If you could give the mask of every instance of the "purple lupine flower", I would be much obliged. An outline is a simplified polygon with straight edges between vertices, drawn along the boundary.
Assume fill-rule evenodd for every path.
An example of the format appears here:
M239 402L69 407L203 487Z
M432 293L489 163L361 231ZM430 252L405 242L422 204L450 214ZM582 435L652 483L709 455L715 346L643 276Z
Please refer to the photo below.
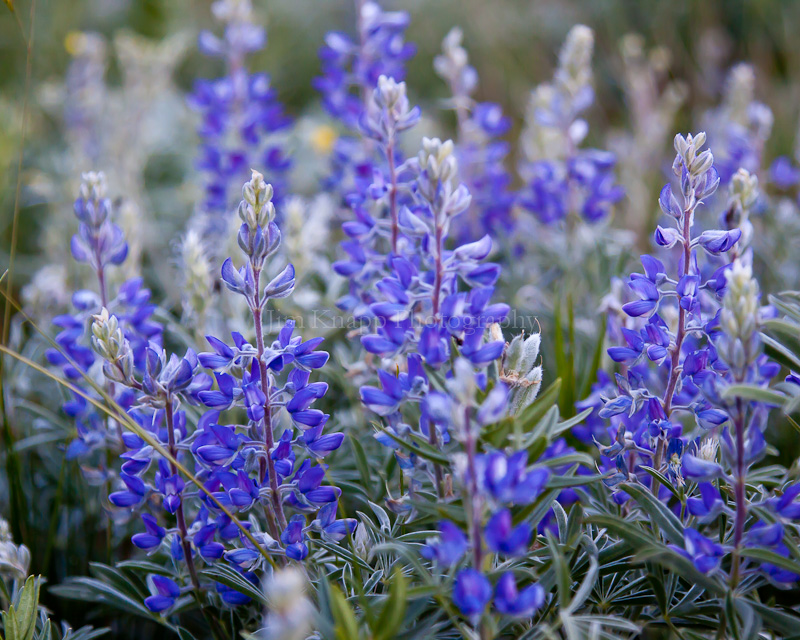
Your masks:
M286 528L281 535L281 541L285 546L286 555L290 558L299 561L304 559L308 554L308 546L304 543L307 538L304 532L305 518L301 515L297 514L291 518Z
M497 450L478 457L476 466L482 486L492 498L502 503L511 503L520 505L529 504L536 500L544 489L550 476L549 470L542 468L535 469L528 471L527 466L527 451L521 451L508 456Z
M458 130L456 150L464 179L473 197L470 207L464 214L456 231L456 237L462 242L488 235L499 236L513 232L514 223L511 213L516 198L509 188L512 180L505 166L505 160L509 150L509 144L500 139L511 127L510 119L504 116L501 105L493 103L476 103L471 96L477 86L477 71L469 65L467 52L461 45L463 35L460 29L454 27L445 37L442 44L442 53L434 60L434 69L448 83L451 95L448 105L455 111Z
M752 275L751 256L738 246L748 228L726 225L722 230L708 229L696 236L693 228L699 205L713 194L720 181L711 151L701 151L706 134L675 138L676 157L672 169L682 184L679 192L665 186L658 201L674 228L657 230L655 243L678 254L669 269L657 259L643 255L644 274L633 274L628 286L641 300L625 304L622 310L634 319L619 331L626 344L609 349L611 359L628 365L627 377L617 375L617 396L595 391L597 418L612 420L607 432L619 434L612 446L598 445L602 453L615 457L616 471L609 469L604 480L619 504L631 498L620 485L635 479L652 489L654 496L669 504L673 493L643 473L642 465L657 469L681 491L687 491L685 509L703 528L686 528L683 547L672 546L704 573L717 571L726 550L713 539L729 540L734 553L731 575L739 575L739 550L746 544L768 548L780 542L780 529L751 524L747 479L748 469L766 454L764 431L767 408L765 403L726 397L728 386L744 383L767 387L776 368L764 367L765 357L760 355L758 287ZM787 497L770 497L765 501L781 518L792 511L793 492L789 489ZM775 582L795 580L781 569L762 565L763 573ZM685 447L684 443L699 432L705 443ZM709 531L715 524L731 522L730 531ZM693 416L695 422L675 418L676 412ZM727 505L727 495L733 496L735 510ZM648 361L659 364L659 371L647 366ZM662 317L671 311L672 324ZM608 468L611 461L602 460L603 467Z
M717 518L726 508L725 504L719 492L713 484L709 482L701 482L698 486L701 498L687 498L687 509L690 514L698 518L698 522L705 523L710 522ZM683 466L683 471L684 475L689 476L685 465L688 454L684 457Z
M199 114L200 120L197 131L201 141L197 166L205 175L205 198L202 206L205 212L216 215L227 214L235 203L230 199L252 166L265 166L272 184L276 186L276 201L280 202L285 194L283 185L290 163L283 150L280 133L292 123L285 114L266 73L248 73L245 58L266 46L266 30L254 23L250 3L233 3L219 0L212 5L215 16L223 25L223 37L218 37L208 31L201 32L197 46L204 55L224 59L227 75L217 79L196 81L188 103Z
M146 598L144 602L146 607L151 611L155 613L162 613L172 607L177 599L180 595L180 588L176 582L167 576L157 575L150 575L148 578L148 585L152 595Z
M593 103L591 62L594 40L593 32L587 26L577 25L568 34L560 55L559 66L552 83L540 86L532 92L522 143L525 158L519 169L526 183L519 197L520 204L544 224L551 225L563 222L569 215L593 223L607 217L614 204L623 197L624 192L614 181L615 156L607 151L579 148L588 132L587 124L579 115Z
M725 552L722 546L705 537L694 528L686 528L684 531L684 547L682 548L671 544L670 547L691 561L700 572L706 574L711 572L719 567L721 559Z
M403 37L410 20L408 14L403 12L385 12L376 2L368 1L360 5L357 40L342 32L331 32L326 35L324 46L319 51L323 75L314 81L314 86L323 95L323 106L332 116L340 120L351 130L356 130L365 107L363 94L374 89L380 76L392 77L399 81L405 79L405 62L414 55L416 49L413 44L403 42Z
M694 455L688 453L683 456L682 465L682 472L685 477L698 481L707 482L714 479L720 478L723 474L723 470L720 465L714 462L695 457Z
M146 513L141 515L145 526L146 532L133 535L131 540L134 545L142 549L149 550L156 548L161 544L166 534L166 530L162 527L158 525L156 518Z
M519 591L512 572L507 572L500 577L495 588L494 603L499 612L511 616L525 618L529 617L544 604L545 598L544 589L538 584L532 584Z
M487 523L484 533L484 538L489 549L507 556L521 556L525 554L528 548L532 534L532 530L525 522L512 527L512 515L508 509L503 509L492 516Z
M73 205L74 212L79 221L79 230L72 240L73 254L77 261L87 263L96 272L97 292L86 290L77 291L71 298L76 312L55 317L52 321L60 330L55 339L59 349L50 349L45 353L49 363L60 368L64 376L82 388L82 378L97 360L90 339L86 334L87 323L93 315L110 311L115 319L114 333L117 341L125 344L124 351L115 352L115 368L103 367L112 380L131 375L144 367L144 353L148 343L160 344L162 327L150 319L156 308L150 301L150 291L143 287L141 278L133 278L120 285L115 295L107 285L109 269L119 265L127 256L127 247L121 229L113 223L114 207L106 195L107 189L103 172L83 174L80 194ZM117 436L105 417L100 415L83 397L75 396L61 407L76 422L77 438L70 443L67 450L67 457L87 459L97 449L118 447ZM115 401L126 410L130 409L135 398L127 388L117 386L114 390ZM92 396L94 391L86 388L85 393Z
M303 448L320 457L340 447L344 435L322 433L329 416L312 405L326 394L328 384L310 381L311 372L325 364L329 354L318 350L320 339L303 340L294 333L294 322L287 322L271 345L264 344L262 314L269 299L286 297L294 287L294 271L289 265L268 281L263 276L267 260L280 246L280 233L273 220L272 191L256 171L245 186L239 212L243 224L239 231L239 244L248 260L239 271L227 260L221 272L231 289L244 296L254 321L255 345L234 332L231 345L209 335L212 352L197 355L190 349L182 356L168 353L151 340L142 349L143 368L133 366L132 348L116 317L104 310L95 316L92 328L94 350L103 357L106 376L128 388L130 416L171 454L169 459L162 458L141 437L126 435L122 481L124 488L108 496L114 506L128 510L143 503L150 491L159 498L152 502L175 516L177 530L165 530L154 515L144 514L145 533L135 534L133 541L139 548L154 549L168 536L174 562L187 564L189 575L196 575L198 564L226 561L250 581L263 560L264 549L301 561L310 554L308 530L317 531L325 540L336 542L355 530L356 520L335 518L341 489L324 484L326 466L314 465L308 458L297 469L295 448ZM262 549L256 549L250 540L238 535L239 527L252 528L251 522L236 523L220 512L218 504L233 512L249 512L258 502L267 514L268 534L253 532L262 538ZM148 606L163 612L173 605L176 585L161 583ZM175 460L191 460L205 492L187 485ZM209 407L191 433L185 411L179 409L184 403ZM243 604L250 599L217 584L221 599L229 605ZM273 438L279 410L291 417L291 427L283 429L277 442ZM247 416L247 424L224 424L227 411L235 408ZM310 527L306 527L305 513L318 514ZM214 369L214 380L201 370L201 364ZM208 587L194 580L192 586L197 591ZM286 508L300 512L287 519Z
M439 537L428 540L426 545L421 551L421 555L427 559L434 561L440 566L445 567L450 567L457 563L463 557L467 550L468 545L467 538L460 528L450 521L444 520L439 523L438 529L440 533Z
M787 191L795 187L800 181L800 169L794 166L791 159L785 156L780 156L774 160L769 170L769 176L772 183L779 189L783 191Z
M492 597L492 588L487 578L481 573L473 569L461 569L456 575L453 590L453 601L464 616L471 617L479 617L485 609Z

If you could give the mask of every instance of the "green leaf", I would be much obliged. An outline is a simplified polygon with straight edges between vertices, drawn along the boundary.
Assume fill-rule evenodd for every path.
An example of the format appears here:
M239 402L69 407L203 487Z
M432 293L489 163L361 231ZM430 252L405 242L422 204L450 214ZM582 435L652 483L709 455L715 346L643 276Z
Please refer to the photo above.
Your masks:
M644 486L637 483L624 483L620 486L635 500L637 504L660 528L664 533L669 541L681 547L684 545L684 538L683 527L680 521L668 507L654 497Z
M587 476L557 476L553 475L548 479L547 487L557 489L568 488L578 486L582 486L602 481L603 477L602 475Z
M5 640L22 640L16 615L14 606L10 605L7 612L3 612L3 623L5 636Z
M97 579L86 577L75 577L68 579L65 583L47 588L49 592L63 598L102 603L132 614L139 615L149 619L161 620L156 617L143 605L141 600L132 598L115 587Z
M197 640L194 635L189 632L189 631L182 627L176 627L176 631L180 639L181 640Z
M117 568L133 570L135 572L141 572L145 574L155 574L167 576L172 576L173 572L168 568L163 565L154 562L143 560L129 560L116 563Z
M357 621L354 613L343 593L338 586L334 585L330 589L330 599L331 609L335 623L335 635L338 640L357 640L359 637L359 630Z
M596 557L591 556L589 568L580 586L576 592L566 610L567 613L570 614L578 610L588 598L596 585L596 581L599 570L599 565Z
M726 387L722 394L723 399L739 398L751 401L755 401L774 406L782 406L787 399L786 395L774 390L746 384L737 384Z
M760 548L745 548L740 550L740 555L756 560L774 565L790 571L800 575L800 563L796 561L766 549Z
M406 449L415 453L424 459L445 466L449 466L449 459L422 438L412 433L408 434L413 443L411 443L397 436L388 430L384 430L383 434L387 436Z
M738 617L736 613L734 602L734 597L732 592L728 591L725 596L724 601L724 606L725 616L729 633L732 634L733 640L742 640Z
M351 432L349 436L351 447L354 453L355 463L360 475L362 484L368 495L372 497L372 480L366 455L362 444Z
M662 485L666 487L680 502L681 499L680 495L678 492L673 486L671 482L661 473L651 467L642 465L640 468L650 475L654 478L660 481Z
M765 347L765 353L772 359L789 369L794 370L800 370L800 357L789 348L766 334L762 334L761 337Z
M39 580L29 575L20 594L18 603L16 609L16 619L18 636L19 640L31 640L35 631L36 621L38 613L38 606L40 586Z
M795 612L753 601L748 599L746 602L751 607L760 615L766 627L774 630L786 636L796 636L800 635L800 618Z
M571 583L571 579L568 565L559 545L552 532L548 530L546 535L556 583L559 603L562 608L568 607L571 591L570 587Z
M243 575L228 565L219 563L202 571L201 574L234 590L247 596L258 603L265 604L266 600L264 593L258 587L242 576Z
M374 630L375 640L392 640L401 627L407 606L407 580L400 567L396 567L394 572L389 591L389 595L384 605Z

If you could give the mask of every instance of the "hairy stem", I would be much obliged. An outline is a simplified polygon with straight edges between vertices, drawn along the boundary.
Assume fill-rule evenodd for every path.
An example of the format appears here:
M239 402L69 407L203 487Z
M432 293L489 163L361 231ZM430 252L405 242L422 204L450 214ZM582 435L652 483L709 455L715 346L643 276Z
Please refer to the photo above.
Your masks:
M221 640L227 636L217 619L213 617L204 602L203 597L188 535L188 530L183 505L183 498L181 497L176 513L177 526L179 531L184 558L190 577L195 597L202 612L211 629L213 637ZM178 452L174 432L174 416L173 397L168 394L165 405L165 417L168 436L168 449L173 460L177 460ZM179 475L179 470L176 465L171 459L170 464L171 475Z
M680 305L675 345L671 354L670 375L663 401L663 407L668 419L671 415L673 399L680 373L680 359L682 347L686 334L686 310ZM691 263L691 210L686 210L684 214L683 229L683 273L688 275Z
M191 544L188 537L188 533L183 506L183 500L181 499L176 514L177 525L180 533L182 548L192 584L195 591L198 602L202 602L200 586L194 561L192 554ZM173 397L168 395L165 406L166 425L168 436L168 449L173 459L177 459L178 453L177 447L175 442L174 427L174 416ZM172 475L178 475L179 471L174 462L170 461L170 470Z
M264 443L266 450L266 459L262 459L260 465L260 478L262 483L267 476L270 486L272 514L268 514L268 520L272 520L270 528L273 529L270 533L275 539L279 539L280 533L285 528L287 523L283 509L272 453L274 445L274 438L271 415L270 393L267 366L263 361L264 345L262 318L263 303L260 299L260 269L254 269L256 298L252 311L255 329L257 353L262 391L265 397L263 426L264 432Z
M472 564L476 570L481 571L483 559L481 528L481 500L478 486L476 457L477 453L477 445L475 435L472 430L471 423L470 408L466 407L464 411L464 421L465 441L467 460L467 472L468 477L466 485L468 495L466 501L469 511L468 523L470 528L470 538L472 545Z
M731 572L731 587L738 585L740 569L740 558L739 553L742 541L747 513L746 493L745 489L746 473L745 450L745 433L744 407L741 398L736 399L736 415L734 422L736 445L735 480L734 490L736 506L734 525L734 531L733 544L734 548L733 557L733 564Z
M673 410L673 400L681 370L680 361L682 346L687 334L686 329L686 311L679 303L679 312L675 343L670 355L670 373L662 404L668 420ZM691 228L692 210L688 209L684 211L682 232L683 244L683 273L688 275L691 263ZM663 458L666 447L666 441L663 436L659 438L653 461L653 467L659 472L664 462ZM653 493L657 498L660 482L657 478L653 478Z
M397 254L397 246L399 231L397 196L397 174L394 153L394 135L392 135L387 144L386 149L389 177L389 202L391 225L391 245L393 254Z

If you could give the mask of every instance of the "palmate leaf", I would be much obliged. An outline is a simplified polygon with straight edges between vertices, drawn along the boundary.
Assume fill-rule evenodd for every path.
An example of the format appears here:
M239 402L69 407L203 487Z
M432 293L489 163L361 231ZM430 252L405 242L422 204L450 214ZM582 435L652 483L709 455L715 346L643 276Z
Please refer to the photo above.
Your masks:
M635 500L638 505L664 533L669 541L674 544L682 547L684 543L684 528L680 521L670 509L659 500L654 497L644 486L637 483L624 483L620 486Z
M714 579L699 572L688 559L669 548L656 538L652 532L648 532L636 523L611 514L593 514L586 517L586 522L597 525L607 530L630 545L631 551L629 556L623 556L617 564L618 569L624 569L627 562L619 562L625 558L631 563L640 562L644 559L661 564L671 569L678 575L692 584L701 586L709 595L719 595L724 592L725 587ZM601 552L601 575L609 567L603 563L604 559Z

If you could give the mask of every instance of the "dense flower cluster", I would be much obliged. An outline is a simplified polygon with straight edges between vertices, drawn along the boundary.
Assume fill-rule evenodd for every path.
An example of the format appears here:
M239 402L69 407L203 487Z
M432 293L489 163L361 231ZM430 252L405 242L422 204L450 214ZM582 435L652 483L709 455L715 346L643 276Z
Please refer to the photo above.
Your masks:
M114 208L107 194L107 187L103 172L83 174L79 195L74 204L74 213L79 222L79 230L71 239L72 255L76 261L90 266L96 277L97 290L79 290L72 295L74 313L57 316L52 321L60 330L55 339L57 347L46 351L50 363L60 367L66 377L92 397L98 397L83 381L84 376L97 377L96 358L87 335L87 329L93 315L105 307L117 315L119 330L130 347L130 356L124 363L130 373L144 368L146 345L160 343L162 327L151 319L156 307L152 302L150 291L143 287L142 278L135 278L122 283L112 296L109 281L109 268L118 266L126 259L128 249L122 230L113 221ZM91 452L106 449L112 450L119 446L119 433L114 421L105 419L83 396L73 393L71 399L62 406L64 412L76 421L77 437L68 445L67 458L87 457ZM123 408L129 408L134 400L124 388L116 388L112 385L107 390ZM106 459L101 456L92 461L107 473Z
M309 555L309 533L315 532L327 541L339 541L354 530L356 521L337 518L338 488L324 484L326 467L318 461L341 445L343 434L322 434L329 416L312 406L327 391L327 383L310 381L310 373L324 365L329 355L316 349L322 338L305 341L294 335L294 322L289 319L272 344L265 344L262 320L267 301L290 295L294 287L294 270L290 264L265 284L262 275L281 242L272 201L272 189L256 171L245 185L238 213L242 221L237 240L248 261L237 271L229 257L222 266L222 279L227 288L244 297L254 320L255 345L235 332L232 346L213 336L207 337L213 351L196 355L190 348L183 357L169 355L152 342L145 349L143 375L134 374L132 349L116 318L105 309L95 316L92 329L94 349L103 356L106 377L130 389L136 397L131 417L171 454L168 460L136 433L123 435L126 447L120 477L123 487L109 498L119 508L136 508L151 501L156 494L165 511L176 519L175 528L165 528L149 512L142 515L145 531L132 537L135 545L152 553L166 543L175 561L184 561L192 587L200 599L199 562L210 564L223 558L252 582L265 551L300 561ZM157 575L150 578L152 594L145 604L157 613L172 608L181 589L173 578ZM228 514L247 513L259 504L266 518L266 531L258 532L251 523L233 524ZM178 462L191 460L202 487L191 487L179 473ZM218 583L217 590L224 602L235 605L248 601L242 594ZM192 431L184 404L208 407ZM226 424L222 416L236 416L239 411L246 415L246 425ZM210 376L202 372L203 366L214 371L216 389ZM252 538L243 535L242 526L252 531ZM278 440L274 430L282 427Z
M403 40L410 18L406 12L386 12L374 1L357 2L357 35L355 39L343 32L331 32L326 35L324 46L319 51L323 75L315 79L314 86L322 95L322 104L327 112L344 125L348 133L335 141L332 151L330 173L325 182L327 189L340 195L349 202L362 200L364 193L373 181L373 173L382 162L374 155L374 149L360 138L361 134L372 135L369 131L363 131L363 117L372 99L372 93L381 77L393 78L399 84L405 77L405 63L415 54L416 46ZM397 148L391 147L388 154L384 153L383 162L392 162Z
M742 580L741 551L745 545L767 548L785 557L789 553L781 541L783 528L793 517L777 513L770 521L748 521L749 510L757 505L772 509L787 502L782 498L769 498L756 505L746 489L748 470L766 454L764 432L768 408L763 402L739 398L735 385L767 386L780 369L760 354L759 324L767 311L760 309L758 285L752 275L750 253L741 250L751 231L745 211L757 199L757 182L743 169L734 175L728 212L738 209L741 227L693 233L697 208L716 190L719 180L710 151L701 151L706 135L675 137L676 158L673 169L681 181L682 202L676 198L669 183L661 192L660 208L675 221L675 228L657 227L655 243L666 248L680 247L676 277L671 277L662 262L650 256L641 256L645 274L633 274L628 285L640 298L622 306L625 313L642 321L642 328L622 328L626 345L609 348L609 356L629 369L626 377L617 375L618 396L605 402L597 417L613 419L610 445L599 445L601 454L617 468L606 479L620 502L628 498L624 487L634 479L650 487L659 498L669 504L674 492L644 471L647 466L662 474L685 496L674 506L686 524L684 545L671 547L689 560L702 573L721 571L721 560L730 552L733 558L728 574L732 585ZM773 582L794 582L799 576L770 562L762 562L759 569ZM733 518L730 530L711 534L722 512ZM701 269L696 252L700 250L718 263ZM719 261L724 254L741 255L732 262ZM692 415L696 428L689 426L680 416ZM792 495L794 487L786 487L782 495Z
M459 222L456 236L463 241L475 240L486 234L501 237L513 230L512 208L515 202L515 194L510 188L512 178L505 165L510 145L500 138L511 129L511 120L503 114L502 106L495 103L477 102L471 97L477 87L478 77L476 70L468 64L468 54L461 44L463 35L460 29L454 27L443 40L442 53L434 61L434 69L448 84L451 94L449 105L455 112L458 132L456 147L461 174L472 195L470 206Z
M201 115L198 134L202 142L197 167L205 173L205 198L202 209L211 214L225 214L232 208L234 189L246 176L251 166L264 166L271 184L275 185L278 202L285 194L285 175L290 166L278 134L292 123L285 114L266 73L248 73L246 65L246 56L264 48L267 35L263 27L254 23L250 0L219 0L211 6L215 16L224 26L224 35L220 38L208 31L201 32L198 44L201 51L208 56L223 58L228 72L224 77L212 80L197 80L189 100L189 105Z
M85 559L92 576L49 579L51 594L119 607L183 638L479 638L800 637L800 609L779 592L800 585L800 481L784 439L800 407L800 292L762 297L797 269L763 250L777 239L791 247L793 233L780 216L797 216L800 169L784 157L761 173L772 113L754 100L754 70L736 65L706 133L675 137L672 176L657 197L663 215L634 274L627 258L656 195L652 182L664 159L656 153L685 97L663 49L632 33L621 41L625 99L633 113L633 128L604 138L619 157L629 201L610 219L622 195L614 154L590 147L586 114L593 101L593 32L580 24L569 31L552 80L534 89L520 142L521 159L510 167L507 134L516 128L500 104L479 101L478 75L457 28L446 34L432 67L448 87L444 107L453 113L454 139L429 133L450 117L424 119L404 80L415 47L405 40L411 16L357 0L354 36L332 31L319 52L322 74L315 80L328 126L310 108L296 130L301 153L291 166L284 152L290 125L267 75L248 71L248 59L267 43L249 0L215 0L211 6L222 34L201 33L199 49L225 66L223 78L197 81L187 103L199 116L201 204L174 249L183 278L171 284L169 260L154 259L179 226L161 229L159 242L128 230L142 208L109 199L103 173L83 174L70 244L77 270L57 262L40 271L26 315L13 316L3 343L2 453L11 518L0 518L0 630L9 637L26 610L32 614L27 637L94 638L94 631L54 633L20 588L25 579L33 590L63 541L86 529ZM104 158L134 134L107 135L95 112L104 95L128 96L95 77L106 69L105 38L71 36L66 112L72 156L89 158L101 147L100 163L139 205L145 201L144 168L155 146L137 145L129 168ZM170 56L152 82L154 94L166 93L181 44L133 44L114 38L122 85ZM65 387L67 421L55 419L38 378L17 374L31 364ZM24 320L56 313L54 342ZM67 489L88 479L90 500L78 506ZM34 363L46 339L50 372ZM16 430L16 417L31 417L32 433ZM145 288L141 264L162 304ZM184 118L187 99L172 106Z
M440 536L429 541L421 554L443 568L458 566L469 550L470 566L457 571L453 588L453 600L463 614L474 622L478 621L491 600L499 614L529 618L544 602L545 594L540 584L529 584L519 591L513 571L500 569L496 585L492 586L485 572L487 553L493 558L489 564L493 570L507 559L524 556L530 547L534 530L525 522L514 524L510 507L533 504L544 489L551 473L545 468L529 468L527 452L519 451L509 455L501 451L479 452L478 443L481 430L503 418L508 410L508 388L501 382L493 387L482 402L478 402L481 378L475 375L473 364L459 358L454 365L452 377L448 380L447 393L433 392L426 400L433 424L444 433L451 434L462 450L456 472L463 491L467 522L467 535L449 519L439 524Z
M532 93L522 139L525 160L519 168L526 185L520 195L520 204L535 215L542 223L550 225L561 222L568 217L579 217L590 223L599 221L607 216L612 205L622 198L622 188L615 184L613 170L616 161L614 155L606 151L579 148L588 133L588 125L580 116L593 102L591 62L595 37L587 26L577 25L570 31L561 51L558 68L552 82L540 85Z

